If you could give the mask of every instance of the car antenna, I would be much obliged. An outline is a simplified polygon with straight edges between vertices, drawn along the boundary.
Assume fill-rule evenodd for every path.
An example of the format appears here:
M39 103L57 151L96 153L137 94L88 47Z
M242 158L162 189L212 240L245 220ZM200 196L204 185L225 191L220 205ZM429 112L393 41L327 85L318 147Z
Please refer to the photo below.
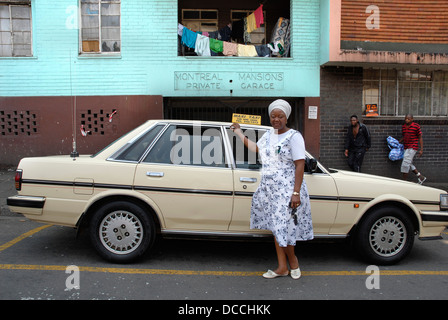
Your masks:
M69 68L70 74L70 86L72 110L72 121L73 119L72 128L72 145L73 149L70 155L70 157L74 158L79 157L79 153L77 152L76 145L76 128L75 130L76 124L76 113L77 101L76 96L77 95L73 96L72 73L72 65L71 50L70 53L70 70ZM72 62L75 63L77 62Z

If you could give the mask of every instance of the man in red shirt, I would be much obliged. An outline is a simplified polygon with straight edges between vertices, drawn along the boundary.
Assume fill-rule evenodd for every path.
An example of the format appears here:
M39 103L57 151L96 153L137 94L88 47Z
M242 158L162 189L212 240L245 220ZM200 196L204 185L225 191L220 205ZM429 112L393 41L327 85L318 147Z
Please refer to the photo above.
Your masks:
M403 179L407 179L408 174L410 170L417 175L419 184L422 184L426 179L416 168L413 164L413 159L416 153L419 152L419 158L423 153L423 143L422 134L421 130L420 125L413 121L413 115L409 114L405 116L405 122L402 127L402 137L399 142L404 144L404 154L403 161L401 167L401 171L403 175ZM420 145L420 152L419 149L419 143Z

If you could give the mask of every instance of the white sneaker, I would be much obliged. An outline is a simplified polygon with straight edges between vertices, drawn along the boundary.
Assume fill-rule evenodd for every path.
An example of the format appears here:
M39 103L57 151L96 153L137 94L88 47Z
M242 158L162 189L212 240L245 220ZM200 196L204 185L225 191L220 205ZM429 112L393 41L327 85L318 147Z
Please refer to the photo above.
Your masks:
M419 184L423 184L424 180L425 182L427 178L424 176L420 175L418 178L418 182Z

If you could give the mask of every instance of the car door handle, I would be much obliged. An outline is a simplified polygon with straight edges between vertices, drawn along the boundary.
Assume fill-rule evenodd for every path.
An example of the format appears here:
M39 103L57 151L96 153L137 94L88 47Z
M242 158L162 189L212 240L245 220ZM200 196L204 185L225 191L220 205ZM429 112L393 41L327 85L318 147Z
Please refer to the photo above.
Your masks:
M146 172L146 175L152 177L163 177L164 175L164 173L162 172L148 172L150 171Z
M250 183L254 183L258 180L256 178L242 177L240 177L240 182Z

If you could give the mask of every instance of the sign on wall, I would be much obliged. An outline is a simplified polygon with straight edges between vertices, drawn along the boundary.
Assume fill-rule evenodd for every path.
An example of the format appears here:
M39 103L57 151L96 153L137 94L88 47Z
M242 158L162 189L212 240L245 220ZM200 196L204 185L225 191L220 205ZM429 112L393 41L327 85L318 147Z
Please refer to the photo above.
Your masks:
M272 92L284 89L284 72L239 72L219 71L211 72L189 71L176 71L174 74L174 90L177 91L202 92L206 91L227 93L234 90L240 90L249 92L256 91Z

